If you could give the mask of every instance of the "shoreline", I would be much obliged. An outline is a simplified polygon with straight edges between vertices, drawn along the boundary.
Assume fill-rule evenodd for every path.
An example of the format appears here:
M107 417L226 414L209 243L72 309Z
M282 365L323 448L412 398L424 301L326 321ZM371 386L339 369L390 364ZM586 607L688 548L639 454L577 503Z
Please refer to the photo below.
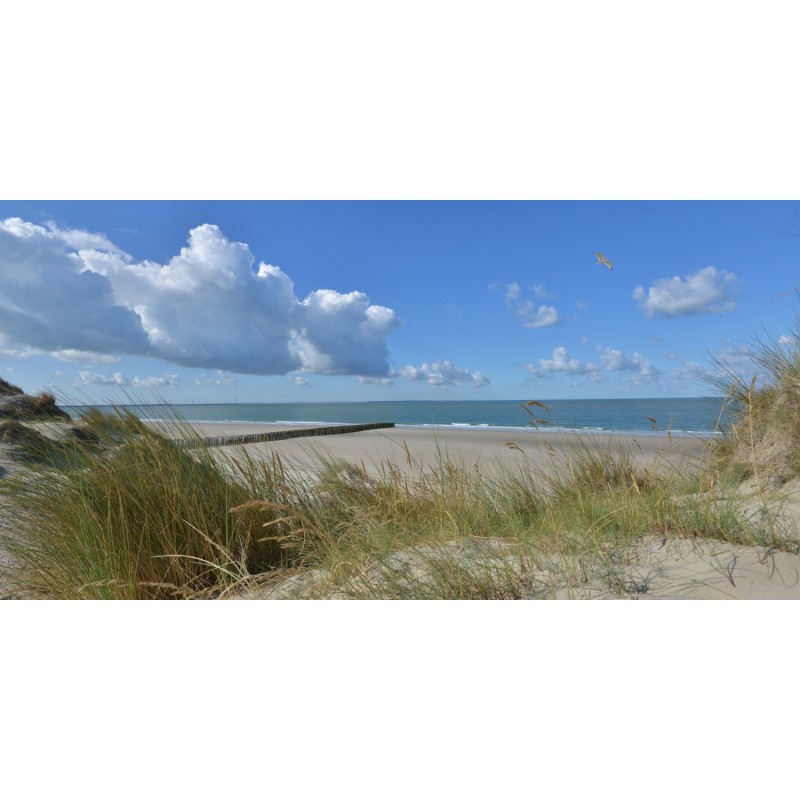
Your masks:
M708 440L720 435L720 431L708 430L693 430L683 429L670 431L646 429L637 430L588 427L541 426L537 428L530 426L511 426L487 424L457 423L389 423L395 430L426 430L462 432L479 432L526 433L549 435L553 434L655 438L696 438ZM245 429L250 433L319 427L346 427L363 424L368 425L377 423L332 422L323 420L305 421L280 420L274 421L226 420L194 420L147 417L142 417L141 421L146 424L156 426L188 425L193 428L212 429L237 429L240 425L243 430L231 435L243 434Z

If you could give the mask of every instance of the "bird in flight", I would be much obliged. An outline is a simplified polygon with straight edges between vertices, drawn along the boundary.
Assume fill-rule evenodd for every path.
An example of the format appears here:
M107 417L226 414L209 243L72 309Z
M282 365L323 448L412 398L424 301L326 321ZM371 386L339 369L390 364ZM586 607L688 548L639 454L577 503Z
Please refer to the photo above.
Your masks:
M593 251L593 253L598 259L598 264L605 264L608 266L609 270L613 270L613 266L611 262L607 259L599 252Z

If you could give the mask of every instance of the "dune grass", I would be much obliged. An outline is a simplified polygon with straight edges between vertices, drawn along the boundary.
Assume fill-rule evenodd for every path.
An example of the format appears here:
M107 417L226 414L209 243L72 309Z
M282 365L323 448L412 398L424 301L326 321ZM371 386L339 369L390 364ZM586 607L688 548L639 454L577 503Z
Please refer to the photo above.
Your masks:
M729 430L710 445L708 462L689 470L685 463L670 464L668 436L659 462L645 469L619 441L586 442L561 452L552 451L549 463L536 469L522 457L517 468L458 463L444 449L432 463L418 463L407 449L405 466L339 463L317 450L303 469L290 468L277 457L257 462L244 448L219 450L206 447L179 417L157 430L122 409L111 415L89 410L59 447L62 458L36 464L15 483L7 483L6 547L19 561L11 576L19 596L54 598L155 599L249 596L434 599L462 599L623 596L646 590L648 581L633 582L626 568L644 535L690 539L709 538L768 548L797 548L797 533L784 530L769 513L756 522L746 518L734 491L723 491L722 475L757 474L774 468L759 455L796 410L786 397L797 390L792 372L797 361L773 361L778 381L758 390L752 384L736 398L742 409ZM796 472L797 468L793 442L781 464ZM190 448L171 439L196 439ZM25 446L36 449L35 436Z
M520 469L481 470L470 464L456 464L443 453L433 466L414 462L409 455L405 471L384 465L380 477L370 479L363 467L329 462L323 465L316 501L294 498L298 528L288 516L280 544L316 569L313 585L301 584L301 595L357 598L458 599L579 596L587 588L626 594L620 571L645 532L668 536L712 537L742 542L741 521L733 505L711 500L698 490L700 476L679 473L662 463L658 469L644 469L621 444L608 446L577 446L560 458L555 455L547 470Z
M722 436L717 439L711 453L711 466L731 481L740 481L751 477L762 483L784 483L800 474L800 340L797 331L785 343L766 336L757 337L752 340L749 352L760 374L760 386L755 377L741 375L719 362L720 376L717 382L718 388L724 388L733 413L730 424L721 429Z
M255 495L269 497L277 481L267 468L233 476L218 464L209 450L183 448L141 423L135 416L121 412L112 417L92 412L80 422L85 437L75 437L62 445L70 454L55 467L45 461L8 488L6 548L20 561L14 576L17 590L31 596L57 598L152 599L205 596L248 575L283 565L283 554L274 543L262 541L263 514L229 512Z

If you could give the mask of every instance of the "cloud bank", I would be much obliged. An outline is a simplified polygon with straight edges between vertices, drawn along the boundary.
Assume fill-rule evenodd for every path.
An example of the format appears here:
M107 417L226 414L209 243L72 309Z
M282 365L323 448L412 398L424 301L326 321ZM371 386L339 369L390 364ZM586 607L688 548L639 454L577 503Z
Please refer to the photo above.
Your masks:
M134 260L102 235L37 225L15 218L0 221L0 346L30 348L74 360L78 352L109 356L134 355L157 357L180 365L263 375L280 375L292 372L378 377L390 374L386 339L402 324L393 309L373 304L363 292L340 293L331 289L317 289L301 300L295 295L292 280L278 267L257 261L246 244L228 240L216 225L204 224L189 231L188 244L166 264Z
M694 315L708 313L725 313L733 310L736 304L734 298L740 290L740 280L732 273L709 266L681 278L677 276L657 280L646 292L642 286L636 286L632 296L646 317L660 316L671 317Z

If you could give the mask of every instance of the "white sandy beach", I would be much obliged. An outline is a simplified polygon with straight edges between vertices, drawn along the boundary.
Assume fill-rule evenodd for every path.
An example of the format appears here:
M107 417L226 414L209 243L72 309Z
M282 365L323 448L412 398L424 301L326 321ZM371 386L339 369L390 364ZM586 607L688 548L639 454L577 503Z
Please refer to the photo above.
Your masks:
M704 454L707 441L700 437L686 436L570 433L540 430L508 431L489 428L435 427L399 427L317 437L308 437L245 445L245 450L253 457L262 458L277 454L289 465L305 468L312 462L316 453L364 466L368 472L375 472L383 461L402 469L407 467L409 454L416 463L434 466L441 455L459 464L478 464L483 468L515 466L526 461L540 468L552 462L553 455L578 447L621 447L627 450L645 467L660 459L671 462L693 461ZM249 435L304 427L299 425L224 423L192 423L193 429L202 437Z

